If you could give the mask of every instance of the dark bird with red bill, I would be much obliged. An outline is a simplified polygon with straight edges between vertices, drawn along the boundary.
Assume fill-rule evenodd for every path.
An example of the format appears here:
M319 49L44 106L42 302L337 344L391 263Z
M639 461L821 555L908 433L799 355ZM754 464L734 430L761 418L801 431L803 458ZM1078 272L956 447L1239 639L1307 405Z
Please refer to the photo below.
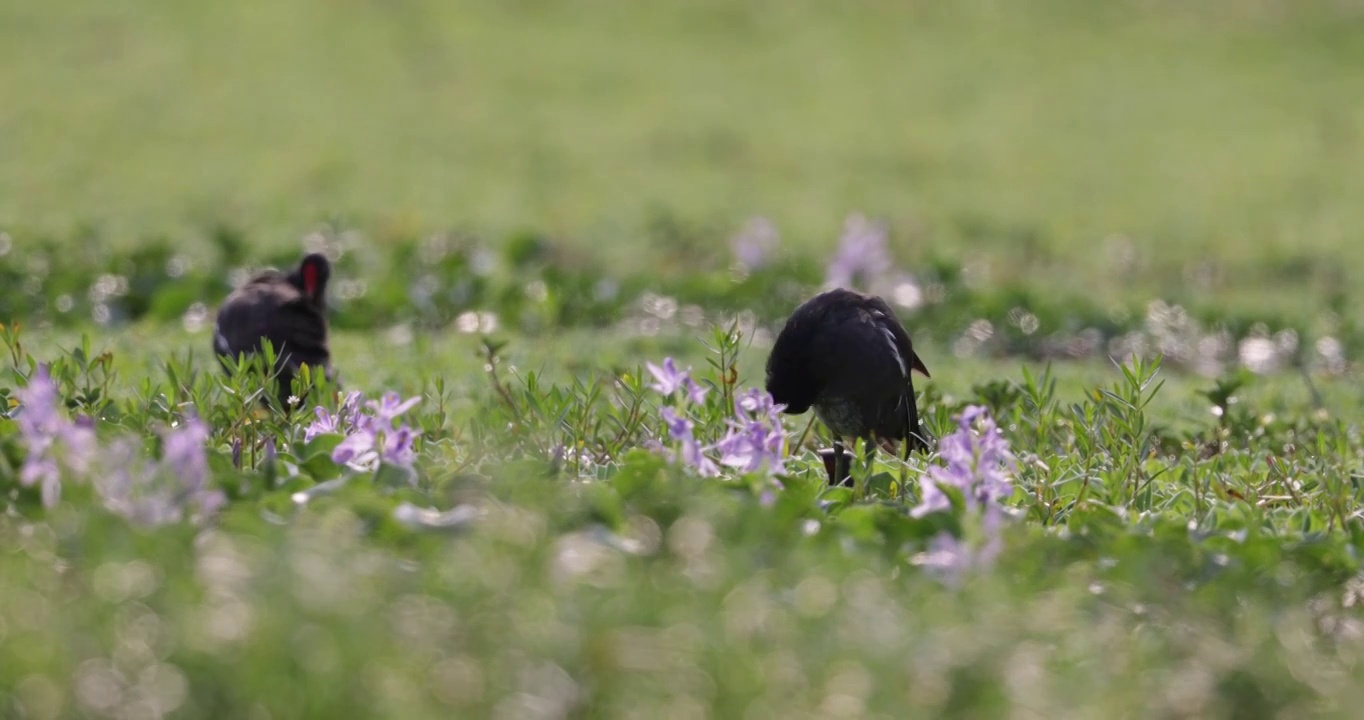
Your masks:
M325 293L332 269L325 255L314 253L304 257L297 268L288 273L270 268L253 276L224 301L217 314L213 346L225 371L229 372L239 356L261 352L262 340L270 340L276 357L274 369L279 383L278 394L281 406L288 411L292 382L304 364L331 377Z
M785 413L799 414L813 408L818 418L829 428L835 439L833 451L822 451L831 484L844 484L849 476L843 440L861 438L865 442L868 461L878 445L893 453L902 441L907 451L928 449L927 433L920 427L911 370L929 377L929 371L914 350L911 338L889 305L880 297L842 288L823 292L800 305L788 319L776 339L766 365L766 387L775 402L785 405Z

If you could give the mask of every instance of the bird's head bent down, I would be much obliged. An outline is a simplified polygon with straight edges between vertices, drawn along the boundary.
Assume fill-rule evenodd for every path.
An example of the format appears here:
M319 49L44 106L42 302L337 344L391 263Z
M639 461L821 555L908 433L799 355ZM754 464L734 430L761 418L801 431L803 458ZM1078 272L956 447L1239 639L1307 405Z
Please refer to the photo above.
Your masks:
M785 405L785 413L799 414L812 408L837 438L862 438L884 446L904 440L913 448L928 448L920 427L911 375L914 370L928 377L930 373L913 348L912 341L889 305L882 298L846 289L834 289L811 298L793 312L778 335L766 365L766 387L775 402Z

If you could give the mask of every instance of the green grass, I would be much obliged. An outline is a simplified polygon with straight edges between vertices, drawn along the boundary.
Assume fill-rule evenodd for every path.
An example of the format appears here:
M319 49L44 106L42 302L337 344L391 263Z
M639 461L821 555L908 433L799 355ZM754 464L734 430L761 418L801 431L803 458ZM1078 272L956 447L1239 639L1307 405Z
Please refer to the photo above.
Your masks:
M364 2L39 4L0 0L0 462L0 715L19 717L1236 717L1354 717L1361 698L1361 387L1357 364L1333 365L1315 345L1339 342L1348 362L1364 353L1358 274L1363 233L1364 9L1350 1L1176 3L1064 0L822 3L806 0ZM936 453L899 464L883 454L855 491L825 488L814 449L830 440L821 426L790 452L780 490L764 472L703 477L673 462L661 407L688 412L704 442L719 440L733 411L725 395L760 384L775 324L816 288L851 212L888 220L893 257L934 300L902 314L934 378L916 382L928 426L942 438L966 405L987 406L1018 460L999 531L955 493L949 511L914 516ZM422 431L412 469L353 470L331 460L336 435L304 440L312 402L293 420L258 406L259 380L225 376L208 353L211 312L242 268L296 261L302 236L336 256L331 339L344 389L423 398L403 419ZM50 508L19 477L28 455L19 396L38 362L51 364L66 416L95 418L94 466L62 469L62 500ZM166 473L168 435L194 415L208 422L208 484L230 500L215 516L145 528L108 498L111 478L177 483L194 472ZM728 239L752 215L772 218L783 238L772 266L735 273ZM684 407L649 390L643 364L672 356L712 388L705 404ZM1274 373L1241 373L1235 343L1277 333L1298 339ZM925 566L949 536L979 561L955 576ZM497 318L488 335L458 330L471 311ZM1057 348L1093 336L1098 344L1071 362ZM453 512L445 529L412 507ZM790 443L805 429L805 416L785 418ZM737 317L742 338L712 334ZM307 395L335 411L331 387ZM1145 346L1140 363L1107 359ZM1199 369L1217 346L1226 366Z
M6 388L23 387L32 353L50 363L73 412L94 413L102 447L129 436L156 458L162 429L195 413L213 428L207 451L212 484L232 498L219 517L145 528L118 517L94 489L114 465L64 474L62 502L47 511L16 476L25 453L15 420L0 420L0 480L10 493L0 530L13 552L0 556L7 703L30 718L112 714L148 701L183 718L236 715L428 717L527 713L546 706L580 716L624 716L664 704L683 714L788 716L857 708L874 715L1000 716L1020 712L1088 717L1193 712L1203 717L1348 716L1357 688L1358 459L1364 451L1350 418L1362 402L1351 382L1325 380L1318 388L1340 412L1315 408L1300 378L1252 378L1231 403L1201 395L1211 383L1136 366L1127 380L1111 366L1069 365L1051 382L1040 368L967 361L922 386L922 410L940 437L965 403L989 404L1019 459L998 559L946 580L919 567L932 536L943 531L975 544L990 533L969 509L912 517L928 458L912 460L904 489L896 465L883 455L861 501L846 490L828 490L810 448L792 448L783 488L772 495L765 473L700 478L641 447L667 437L657 409L672 402L641 386L639 361L674 354L712 389L705 405L687 408L705 439L723 432L724 392L752 386L767 348L708 341L737 355L732 387L696 336L610 341L595 333L511 344L498 351L498 378L487 374L475 335L413 343L401 362L361 352L371 339L344 333L335 338L353 388L392 388L425 398L407 419L423 432L411 485L400 471L349 472L327 458L334 440L302 441L302 425L256 408L258 381L226 378L196 347L203 336L136 327L102 347L51 335L11 346ZM400 518L401 504L478 513L451 532L414 527ZM555 367L555 360L587 352L603 359L596 373ZM583 448L585 464L549 462L554 445ZM230 463L233 442L244 444L242 470ZM273 437L279 460L265 460L264 439ZM788 420L793 441L805 418Z

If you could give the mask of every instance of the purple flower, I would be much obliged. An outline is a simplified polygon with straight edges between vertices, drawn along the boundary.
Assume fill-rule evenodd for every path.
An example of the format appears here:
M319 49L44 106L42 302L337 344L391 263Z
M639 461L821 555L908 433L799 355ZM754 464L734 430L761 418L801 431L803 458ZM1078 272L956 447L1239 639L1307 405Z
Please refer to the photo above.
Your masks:
M936 512L945 512L951 509L950 499L940 488L938 484L921 478L920 482L921 496L921 503L911 510L911 515L917 518Z
M95 489L107 509L139 525L154 526L182 521L187 511L192 518L205 519L226 505L227 499L222 491L211 488L206 445L210 434L207 426L197 418L191 418L180 426L163 434L163 455L158 463L143 459L135 441L125 439L106 449L102 459L102 472L94 478Z
M55 385L48 375L45 367L40 367L24 388L18 390L16 394L23 409L18 419L20 435L27 452L20 474L20 483L27 487L41 483L44 506L49 507L55 505L60 493L60 473L53 450L61 436L64 423L57 410L57 393Z
M766 487L759 496L759 506L765 508L769 508L775 505L776 499L775 489L772 487Z
M60 499L61 485L61 468L59 459L71 470L78 473L86 470L96 446L93 421L88 418L76 421L68 420L59 410L58 390L45 365L38 367L26 386L15 393L23 409L17 419L21 441L27 453L19 475L20 483L26 487L40 485L43 505L51 509Z
M210 434L207 425L195 417L191 417L182 425L166 433L163 438L163 461L187 488L202 488L208 484L209 472L205 447Z
M766 265L771 254L779 246L780 238L778 229L774 223L765 217L758 216L749 219L742 228L731 240L731 248L738 264L749 270L756 270Z
M768 434L762 426L755 425L742 429L733 429L714 446L720 453L720 463L744 473L752 473L767 467L774 473L784 472L783 460L779 453L774 453L769 449Z
M926 551L916 556L911 562L924 568L931 574L941 579L947 584L953 586L958 585L962 577L972 564L972 555L968 546L949 532L939 532L930 542Z
M660 411L660 415L668 429L669 436L678 443L678 459L684 464L694 469L703 476L713 476L718 474L718 468L705 454L693 434L694 423L688 418L678 415L672 407L662 407Z
M187 509L206 517L227 502L223 492L211 489L206 449L210 429L195 416L163 434L163 458L151 463L142 456L139 443L129 438L101 448L95 435L93 418L83 417L68 421L58 410L58 391L45 366L36 372L27 386L16 393L24 408L18 419L21 440L28 452L19 478L25 486L41 483L44 506L51 508L59 501L63 468L78 477L89 476L107 508L139 524L160 524L179 521ZM99 473L89 472L97 466Z
M24 411L19 418L20 429L28 427L44 427L57 423L58 390L50 375L46 365L39 365L25 387L18 389L16 394Z
M389 433L385 433L382 449L380 456L383 462L407 467L411 466L415 459L414 439L421 433L404 425Z
M751 388L747 391L736 397L736 416L752 418L763 416L770 421L779 421L780 408L774 403L770 394L758 388Z
M660 409L660 415L664 421L668 428L670 437L676 440L681 440L692 437L692 432L694 425L692 421L682 416L678 415L674 409L670 407L664 407Z
M712 477L719 474L719 468L704 453L698 441L693 437L682 441L681 448L681 459L683 463L695 469L702 477Z
M702 405L709 390L690 378L687 378L684 384L687 400L693 404Z
M989 507L983 515L981 527L982 537L975 543L965 541L947 532L941 532L931 540L926 551L914 557L911 562L924 568L928 573L937 577L952 588L958 586L969 571L989 569L1002 551L1003 544L1001 530L1003 511L997 507Z
M340 421L352 426L359 421L361 414L361 402L363 399L363 395L359 390L348 393L342 402L338 410L338 414Z
M656 380L650 387L665 396L670 396L689 380L687 371L678 371L672 358L668 357L664 359L662 367L646 362L646 367Z
M938 440L938 452L945 465L931 467L920 480L921 502L911 513L916 517L949 509L951 503L942 488L950 486L958 489L963 495L969 508L996 507L1013 492L1010 474L1014 465L1014 457L1000 431L983 406L969 406L958 416L958 430Z
M378 458L378 453L375 449L379 438L374 431L359 431L345 437L332 451L332 460L338 464L348 465L358 470L371 470L375 468Z
M339 433L344 434L356 425L359 420L361 414L359 405L362 394L358 391L353 391L348 394L335 415L328 412L325 407L317 406L314 410L315 420L305 430L305 442L309 441L318 435L323 434Z
M884 222L872 222L860 214L853 214L846 219L838 250L826 269L826 285L832 287L859 287L867 288L893 269L893 262L887 246L888 230Z
M21 484L28 487L40 482L42 504L47 508L53 508L60 500L61 488L59 467L54 457L40 455L26 459L20 475Z
M363 471L372 471L381 463L389 463L410 469L415 460L414 439L422 433L404 424L395 424L398 417L420 402L420 396L403 401L397 393L387 393L378 401L369 401L364 406L373 414L365 414L359 407L360 394L351 393L334 418L319 407L315 412L317 418L308 429L317 431L313 435L339 431L345 434L344 439L332 450L332 461Z
M779 409L765 391L754 388L736 397L734 416L726 421L726 435L713 445L704 448L694 435L695 422L666 405L658 410L671 439L677 442L679 460L705 476L717 475L722 465L747 473L763 470L778 474L784 471L785 430L779 415ZM707 455L708 451L718 453L719 465ZM697 389L689 387L689 393Z
M341 432L340 414L332 415L323 406L317 406L314 410L315 420L305 428L304 442L310 441L315 437L322 434L329 434Z
M421 401L421 396L415 396L405 401L403 401L397 392L388 392L383 395L380 401L369 401L366 405L374 411L374 417L386 425L416 405Z
M720 452L720 463L737 469L743 473L755 472L766 468L769 473L780 474L784 472L785 429L779 415L779 408L774 404L770 395L763 390L752 388L735 398L735 417L728 422L729 429L726 435L713 447Z
M679 390L683 391L687 401L696 404L703 404L709 390L689 377L690 369L679 371L672 357L666 357L661 366L646 362L646 367L655 380L649 387L666 397L670 397Z
M172 522L174 518L174 505L165 493L147 493L147 487L157 478L154 466L141 457L137 444L133 440L125 438L105 449L104 458L105 470L94 478L94 487L106 509L137 524L151 526Z
M210 435L209 427L197 417L191 417L181 427L171 430L164 435L164 448L162 466L174 480L173 486L178 485L174 497L180 506L197 510L200 515L210 515L226 504L226 495L219 490L210 489L211 479L207 458L207 445ZM268 456L274 452L274 439L268 438L266 451Z

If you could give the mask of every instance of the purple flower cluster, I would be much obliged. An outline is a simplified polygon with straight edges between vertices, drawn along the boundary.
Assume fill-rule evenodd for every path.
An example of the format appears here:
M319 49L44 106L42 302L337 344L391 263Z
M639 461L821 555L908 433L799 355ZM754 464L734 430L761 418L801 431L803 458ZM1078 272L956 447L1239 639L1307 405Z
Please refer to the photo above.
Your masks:
M24 463L20 471L20 483L26 487L40 484L42 501L45 507L52 508L60 500L62 463L71 472L82 474L87 470L96 447L96 439L91 419L87 417L72 421L59 411L58 390L46 366L39 366L25 387L18 390L16 394L22 408L17 420L21 442L26 452Z
M958 429L938 441L938 453L946 465L931 467L921 479L921 504L911 512L916 517L950 509L950 501L941 488L954 487L961 491L970 510L997 508L1000 502L1012 492L1011 474L1015 460L1006 441L984 407L970 405L958 416Z
M888 248L888 229L884 222L875 222L860 214L853 214L846 219L838 249L826 269L826 287L858 287L866 290L893 270L893 261Z
M226 495L211 488L206 449L210 429L196 417L163 434L163 458L156 463L144 459L139 442L126 437L105 448L98 444L91 418L69 420L58 411L59 392L46 367L40 367L26 386L17 393L23 409L18 418L21 442L27 452L19 480L25 487L40 483L44 507L52 508L59 502L63 469L72 477L93 479L94 488L108 510L145 526L181 521L187 509L202 518L212 514L226 503Z
M210 433L208 426L197 418L192 417L184 423L163 433L163 453L160 461L148 461L142 458L136 441L125 439L113 445L104 452L103 472L94 478L94 486L106 508L136 524L151 526L180 522L188 510L192 518L202 519L211 516L226 504L227 498L222 491L211 488L206 448Z
M784 450L786 435L780 417L780 407L774 404L771 396L763 390L752 388L736 399L735 416L727 421L728 431L724 437L713 446L720 454L720 463L744 473L756 472L763 469L772 474L782 474L784 470Z
M673 408L666 406L660 409L660 415L668 428L669 436L678 443L678 458L681 463L692 468L705 477L711 477L719 474L719 467L705 455L702 447L694 434L695 423L687 418L678 414Z
M726 434L713 445L703 445L695 435L696 423L685 414L685 403L701 406L707 393L684 371L678 371L672 358L666 358L661 367L648 363L648 368L657 380L651 387L669 399L678 390L683 388L684 412L668 405L660 408L660 416L667 428L668 436L675 442L678 461L706 477L719 475L721 466L733 468L743 474L762 471L778 475L784 471L785 430L780 418L780 407L774 404L770 395L757 388L750 389L735 399L734 415L726 421ZM714 461L708 453L715 453L719 462Z
M958 429L938 441L938 453L946 465L932 466L920 479L921 504L910 512L915 517L951 509L951 501L942 488L955 487L965 498L966 512L980 516L982 536L977 543L967 543L948 533L942 533L933 539L927 551L916 558L915 563L955 585L968 569L990 567L1002 548L1003 502L1013 491L1011 475L1015 465L1015 458L996 424L983 406L969 406L958 416Z
M362 393L358 391L348 393L335 414L330 413L327 409L321 406L315 407L314 411L315 419L305 429L304 441L309 442L318 435L327 434L340 434L345 435L358 424L362 415L360 405Z
M1002 514L997 509L983 515L981 528L984 536L977 547L948 533L940 533L931 540L927 551L917 556L913 562L952 587L958 585L968 571L975 569L988 569L994 562L1003 547L1001 532Z
M333 461L361 471L372 471L382 463L411 469L416 456L414 442L421 432L397 421L399 417L420 402L420 396L404 400L395 392L386 393L379 401L368 401L361 405L362 395L358 390L348 394L336 414L332 414L322 407L315 408L315 419L305 430L305 442L321 434L342 434L344 438L331 453Z

